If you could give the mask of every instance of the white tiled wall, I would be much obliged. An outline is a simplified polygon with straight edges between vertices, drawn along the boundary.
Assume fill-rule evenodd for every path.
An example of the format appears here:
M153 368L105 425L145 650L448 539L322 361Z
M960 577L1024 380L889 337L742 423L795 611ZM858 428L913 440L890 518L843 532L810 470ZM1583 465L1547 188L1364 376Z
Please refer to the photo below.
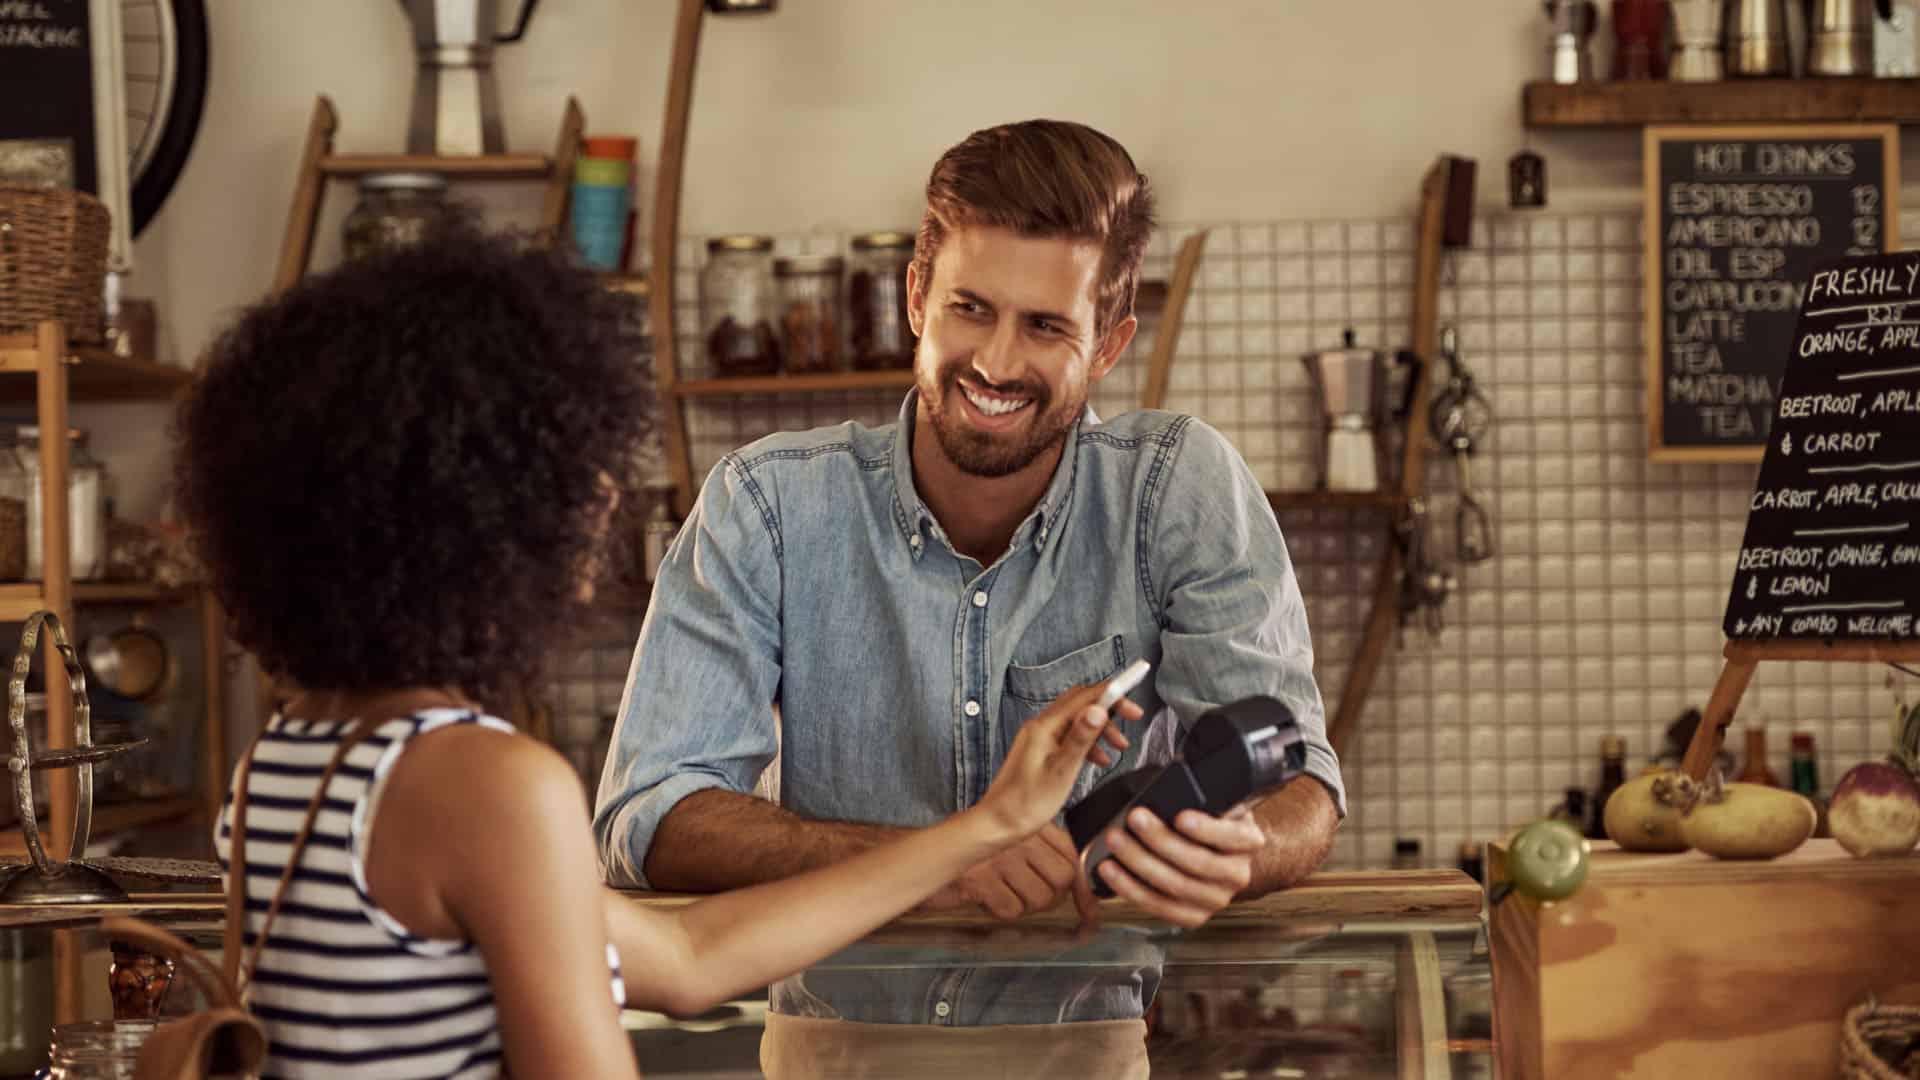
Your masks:
M1397 836L1419 838L1429 864L1451 865L1461 840L1491 838L1546 811L1568 785L1593 786L1603 734L1627 736L1630 770L1660 748L1664 727L1688 705L1702 705L1720 669L1720 619L1756 467L1649 464L1644 420L1639 218L1631 213L1596 216L1502 215L1477 223L1472 248L1447 255L1441 315L1458 326L1461 353L1495 407L1493 433L1472 472L1495 517L1496 558L1458 571L1461 584L1438 636L1410 626L1379 672L1344 768L1353 803L1333 857L1338 866L1385 865ZM1337 344L1349 325L1361 344L1393 349L1407 344L1414 240L1409 222L1363 220L1214 224L1181 339L1166 407L1196 414L1225 431L1270 489L1301 489L1313 484L1308 388L1299 353ZM1741 754L1741 725L1765 723L1774 770L1785 778L1789 731L1815 734L1823 784L1883 745L1892 702L1884 669L1853 665L1764 665L1745 698L1728 746ZM1330 714L1363 627L1386 522L1378 512L1314 510L1280 516L1306 599ZM697 476L726 451L770 431L856 419L877 424L892 420L899 395L889 392L692 402L687 413ZM582 656L556 691L559 718L591 719L616 708L635 626L620 626ZM1094 408L1107 415L1133 408L1156 326L1148 318L1130 355L1095 392ZM703 237L683 240L678 294L683 368L700 373L695 304ZM1453 464L1436 454L1430 475L1440 551L1451 552ZM1169 227L1155 237L1145 273L1164 278L1187 227ZM840 250L840 236L779 237L786 251Z

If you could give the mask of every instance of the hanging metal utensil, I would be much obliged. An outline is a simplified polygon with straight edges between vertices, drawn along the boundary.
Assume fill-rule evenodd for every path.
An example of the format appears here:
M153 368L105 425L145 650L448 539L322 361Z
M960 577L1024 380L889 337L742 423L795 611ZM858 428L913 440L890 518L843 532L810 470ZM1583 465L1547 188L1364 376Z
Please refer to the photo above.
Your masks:
M1493 556L1491 516L1473 488L1470 458L1490 430L1494 414L1488 400L1477 387L1473 374L1459 358L1456 328L1449 326L1442 328L1441 349L1449 364L1448 382L1434 400L1430 413L1431 430L1441 447L1454 455L1458 488L1455 516L1457 557L1463 565L1485 561Z

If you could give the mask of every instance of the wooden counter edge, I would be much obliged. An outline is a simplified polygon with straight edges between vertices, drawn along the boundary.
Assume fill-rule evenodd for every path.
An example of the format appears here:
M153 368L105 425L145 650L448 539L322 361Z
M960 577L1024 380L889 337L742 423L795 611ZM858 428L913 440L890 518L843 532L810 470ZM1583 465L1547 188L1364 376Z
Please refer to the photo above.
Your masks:
M1250 900L1236 902L1215 916L1209 926L1247 925L1300 920L1394 920L1450 921L1478 918L1483 907L1480 886L1458 870L1423 871L1325 873L1316 875L1299 885ZM972 926L1001 925L985 914L955 913L905 915L896 923L908 926ZM1161 921L1126 901L1112 899L1101 904L1101 920L1112 925L1158 925ZM696 895L619 889L620 894L649 907L675 908L700 899ZM1018 920L1023 925L1073 925L1079 920L1070 903Z

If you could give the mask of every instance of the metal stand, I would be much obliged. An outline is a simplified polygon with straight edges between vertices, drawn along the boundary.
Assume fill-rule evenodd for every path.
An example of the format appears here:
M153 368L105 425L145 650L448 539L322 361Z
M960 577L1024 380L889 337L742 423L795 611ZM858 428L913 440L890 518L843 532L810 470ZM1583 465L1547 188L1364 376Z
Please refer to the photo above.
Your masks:
M90 708L83 671L57 614L40 610L26 620L9 684L9 721L14 749L6 764L13 775L14 798L31 863L14 871L0 888L0 904L62 904L124 901L128 896L110 876L82 860L92 824L93 764L146 743L145 737L108 744L93 744L90 729ZM34 754L26 722L26 682L43 624L65 669L73 700L74 739L71 747ZM76 769L76 802L71 840L65 859L49 857L39 831L34 802L32 772L60 768Z

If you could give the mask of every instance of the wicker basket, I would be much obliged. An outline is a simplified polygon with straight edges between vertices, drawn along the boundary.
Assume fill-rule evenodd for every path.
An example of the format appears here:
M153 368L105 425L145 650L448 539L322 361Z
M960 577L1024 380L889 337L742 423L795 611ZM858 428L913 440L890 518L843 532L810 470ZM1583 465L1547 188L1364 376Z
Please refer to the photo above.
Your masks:
M71 340L91 342L104 338L104 288L110 229L110 213L101 201L85 192L0 185L0 334L31 332L41 321L56 320L65 323Z
M1869 1001L1851 1008L1844 1019L1839 1074L1844 1080L1920 1080L1920 1007L1880 1005Z

